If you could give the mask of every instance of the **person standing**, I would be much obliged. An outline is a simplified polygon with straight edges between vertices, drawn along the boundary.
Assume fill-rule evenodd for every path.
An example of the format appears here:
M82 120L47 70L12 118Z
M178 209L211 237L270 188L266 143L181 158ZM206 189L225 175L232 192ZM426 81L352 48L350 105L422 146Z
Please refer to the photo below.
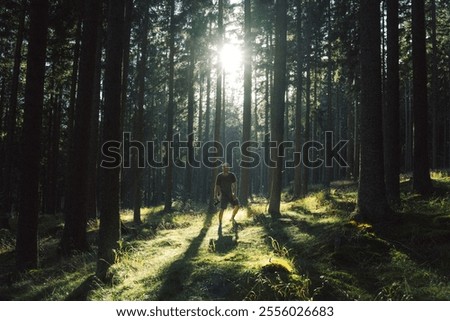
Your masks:
M222 166L222 172L217 175L215 185L214 194L216 202L220 201L219 222L219 234L221 231L223 214L229 203L233 206L233 210L231 219L233 226L236 224L235 217L239 209L239 202L236 196L237 182L236 177L234 173L230 172L230 167L228 163L224 163Z

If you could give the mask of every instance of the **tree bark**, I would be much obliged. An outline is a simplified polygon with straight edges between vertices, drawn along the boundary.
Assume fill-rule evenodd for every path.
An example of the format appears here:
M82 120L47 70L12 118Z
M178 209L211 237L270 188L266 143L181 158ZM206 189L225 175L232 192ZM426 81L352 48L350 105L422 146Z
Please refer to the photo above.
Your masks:
M332 41L331 37L332 31L332 26L331 22L332 16L332 5L331 0L328 0L327 35L327 54L328 58L327 65L327 103L326 101L327 109L327 119L326 130L334 132L333 111L332 104L333 86L332 79L333 73L332 50ZM333 178L333 167L330 167L325 166L324 180L324 187L328 189L330 188L330 185ZM329 158L325 162L332 166L332 157L331 153L327 153L325 156Z
M438 130L439 108L438 97L439 93L438 74L438 54L437 31L436 2L436 0L431 0L431 41L432 45L431 66L431 98L430 100L432 112L432 168L437 169L439 165L438 162L438 153L439 143Z
M389 209L386 198L384 179L383 152L382 117L381 69L380 36L380 5L378 0L360 0L360 33L361 49L360 53L361 73L361 111L360 126L361 148L361 160L360 177L358 195L358 209L359 213L363 219L373 222L380 222L386 218Z
M399 133L400 125L399 110L400 106L399 97L399 87L400 83L399 76L399 16L398 18L399 3L397 0L387 1L387 81L386 102L384 105L383 121L384 127L384 155L385 175L386 193L388 201L394 203L400 202L400 148Z
M73 58L71 79L70 98L68 112L67 130L66 133L67 137L66 146L67 159L66 163L65 176L64 203L64 213L71 207L70 203L72 191L69 183L71 170L73 166L73 161L71 157L73 153L73 139L74 137L73 132L75 113L75 109L77 93L79 62L81 40L82 22L83 18L80 10L79 18L76 29L75 42L73 50Z
M269 209L269 214L274 218L281 217L280 208L282 185L282 171L284 158L279 155L280 152L278 147L283 142L284 122L285 99L286 83L286 66L287 44L286 38L287 34L287 0L277 0L275 6L276 13L275 32L275 49L274 72L274 77L273 100L271 108L271 140L277 144L277 148L272 148L271 153L271 159L275 161L275 167L272 168L270 196Z
M122 83L121 85L123 50L123 37L117 36L123 34L124 24L124 10L125 0L109 0L108 17L106 59L106 65L104 82L105 100L103 131L103 141L121 141L121 105ZM112 169L102 169L101 208L100 218L99 239L97 269L96 274L102 280L106 280L109 267L114 264L115 258L115 251L118 246L118 242L120 238L120 216L119 209L120 185L119 181L120 173L120 167Z
M88 181L88 188L87 193L88 197L87 202L87 211L88 219L96 219L98 214L97 206L98 196L98 188L99 178L97 166L99 147L99 130L100 124L99 117L99 113L101 105L101 99L100 95L102 70L101 66L102 62L102 45L104 36L104 32L102 24L104 18L103 7L100 14L99 23L97 27L97 47L93 97L91 123L91 129L89 149Z
M302 147L302 110L303 88L303 64L304 62L303 49L302 22L302 15L303 9L301 0L297 0L296 3L297 8L296 17L297 20L296 25L297 49L297 79L296 98L295 121L295 153L301 153ZM302 182L302 166L300 163L294 170L294 198L299 198L303 195Z
M89 151L91 128L91 122L94 94L95 66L96 68L98 24L100 20L100 6L101 2L94 0L85 0L85 15L83 19L82 44L80 56L80 61L79 80L75 114L73 148L73 152L70 157L73 163L70 170L68 183L71 192L68 196L68 206L66 209L64 232L61 242L61 248L64 254L69 254L75 251L84 251L89 248L87 240L86 227L87 229L87 202L89 155Z
M47 0L33 0L30 4L30 27L25 92L24 123L23 121L21 174L20 187L20 201L16 247L16 266L19 271L38 268L38 235L39 191L40 150L41 142L41 127L43 106L45 69L47 37L48 11L49 4Z
M144 108L145 102L146 80L148 53L148 41L149 19L149 9L146 4L142 10L145 10L140 43L141 41L141 53L137 78L138 92L137 108L134 125L135 125L134 130L135 140L142 143L144 139ZM143 170L139 166L139 159L145 157L135 150L134 149L133 165L133 214L134 212L133 218L134 224L139 225L142 223L141 218L142 196L142 174Z
M170 143L173 139L174 113L175 113L174 90L174 68L175 60L174 62L175 50L175 0L170 0L170 24L169 47L169 85L168 83L169 97L167 115L167 131L166 140ZM168 148L166 156L168 160L168 166L166 169L166 176L165 180L166 186L165 202L164 211L168 212L172 210L173 175L173 167L174 167L171 150L168 145Z
M26 9L25 8L21 8L19 20L19 24L17 32L14 53L14 61L9 103L9 107L7 119L5 166L4 186L0 186L4 190L5 196L5 203L4 207L7 211L11 211L13 200L13 192L16 186L14 183L15 181L14 173L15 165L18 160L13 156L18 155L17 138L16 139L17 124L17 113L18 95L20 78L20 66L22 62L22 46L24 38Z
M193 135L194 131L194 120L195 88L195 74L196 52L195 46L197 45L195 36L191 35L189 52L190 50L190 56L188 74L188 81L189 85L188 92L188 103L187 107L188 111L187 123L188 145L188 161L186 165L185 187L185 191L184 200L188 200L192 198L192 176L193 170L192 166L194 158L194 139Z
M222 65L220 61L220 54L218 54L217 72L216 89L215 117L214 128L214 141L217 145L221 143L222 107L222 101L223 69ZM218 43L219 53L223 46L224 29L223 24L223 0L219 0L218 4L219 8L218 19ZM214 203L213 205L215 194L214 196L215 180L218 173L218 168L214 168L212 172L211 185L211 194L209 208L210 213L214 208Z
M244 93L243 116L243 125L242 144L251 140L251 118L252 96L252 41L251 28L252 24L251 13L251 0L245 0L244 4L245 18L245 36L244 43L245 41L244 58ZM250 184L250 168L241 167L240 188L240 201L245 207L248 203ZM244 156L242 161L249 161Z
M412 0L412 49L413 71L413 109L414 131L414 153L413 176L413 189L417 192L424 195L429 194L432 189L432 185L429 171L428 132L427 74L426 51L425 9L424 0Z

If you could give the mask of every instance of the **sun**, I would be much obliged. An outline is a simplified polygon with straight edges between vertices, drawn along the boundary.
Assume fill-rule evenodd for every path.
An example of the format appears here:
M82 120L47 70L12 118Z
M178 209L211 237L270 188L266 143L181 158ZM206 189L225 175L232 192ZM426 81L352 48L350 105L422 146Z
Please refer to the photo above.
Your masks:
M222 48L220 52L220 60L223 68L225 72L232 75L238 73L242 67L242 53L241 48L237 45L229 43L225 43Z

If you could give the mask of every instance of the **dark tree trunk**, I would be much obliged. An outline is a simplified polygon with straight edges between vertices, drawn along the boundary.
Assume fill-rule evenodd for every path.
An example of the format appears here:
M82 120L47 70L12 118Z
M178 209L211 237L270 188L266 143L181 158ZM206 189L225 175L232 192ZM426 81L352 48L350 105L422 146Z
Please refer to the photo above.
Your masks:
M45 214L55 215L58 209L57 191L58 189L58 174L59 154L59 150L61 126L61 109L62 90L59 89L53 100L52 105L51 117L52 117L51 125L49 129L51 131L49 136L48 167L47 192L45 206Z
M38 237L39 189L39 179L42 113L43 109L44 87L46 53L47 35L48 13L49 4L47 0L33 0L30 4L30 27L26 79L24 116L22 140L22 153L20 189L20 200L16 247L16 265L18 270L36 269L38 265Z
M384 105L383 121L384 131L384 157L385 173L386 195L389 202L396 203L400 202L400 183L399 179L400 169L400 144L399 137L400 133L399 112L400 105L399 100L399 28L398 30L399 22L398 14L399 2L396 0L387 1L387 67L386 102Z
M327 31L327 54L328 58L327 65L327 103L326 101L327 109L327 118L326 131L334 131L334 126L332 104L333 85L332 80L333 73L332 56L332 41L331 37L332 31L332 26L331 22L332 16L332 5L331 0L328 0L328 4ZM327 157L326 162L331 166L325 166L324 180L324 188L330 188L330 185L333 178L333 167L331 167L332 163L332 157L331 153L327 153L326 156Z
M270 93L271 83L271 72L267 65L265 72L265 95L264 118L264 132L266 135L270 131L269 126L269 115L271 103L271 97ZM262 165L263 181L263 193L268 196L269 191L270 173L270 169L268 169ZM264 151L264 156L263 154L264 159L268 159L270 154L269 148L265 148ZM264 142L267 147L268 145L268 137L269 136L265 135L264 139L266 140ZM269 46L268 36L265 43Z
M346 152L347 162L348 160L349 167L346 168L346 179L349 180L354 179L354 141L355 137L354 132L355 132L354 125L355 127L354 120L354 111L353 104L349 102L348 104L347 111L347 136L349 141Z
M101 68L102 58L102 46L104 33L102 24L104 15L102 8L100 15L100 20L97 29L97 47L95 72L91 122L91 129L89 149L88 179L87 202L87 211L88 219L97 219L97 209L98 185L99 177L97 167L99 146L99 114L101 102L100 92L101 88L101 76L102 72Z
M285 97L286 85L286 66L287 44L286 38L287 32L287 0L277 0L275 6L276 13L275 32L275 49L274 72L274 78L273 99L271 109L271 140L277 143L277 147L283 142L284 122ZM284 158L279 156L278 148L272 148L271 153L271 159L275 161L275 166L272 170L269 209L269 214L274 218L280 217L280 208L282 185L282 176L283 162Z
M106 65L104 82L105 100L103 130L103 141L121 141L121 104L122 84L121 84L123 53L123 37L117 36L123 34L124 30L124 12L125 0L109 0L108 17L106 59ZM115 260L115 251L118 246L118 242L120 238L120 217L119 208L120 186L119 180L120 176L120 167L112 169L102 169L101 208L100 219L98 257L96 274L102 280L106 279L108 270Z
M188 145L188 162L186 167L185 186L185 190L184 201L188 200L192 198L192 176L193 170L192 166L194 158L194 139L193 135L194 131L194 111L195 89L195 74L196 52L195 46L197 45L195 37L191 35L190 49L190 57L188 75L188 81L189 85L188 94L188 106L187 104L188 112L187 123Z
M130 58L130 50L131 30L134 5L134 0L125 0L124 28L123 39L124 46L123 51L123 61L122 84L123 88L122 103L122 115L121 122L122 130L124 129L129 130L131 127L131 109L127 102L127 97L129 84Z
M252 24L251 15L251 0L245 0L245 36L244 43L245 41L244 60L244 94L243 117L243 125L242 144L251 140L251 117L252 95L252 39L251 28ZM250 184L250 168L241 167L240 188L240 201L245 207L248 203ZM244 156L242 161L249 161Z
M86 236L87 220L87 202L89 155L92 109L94 94L95 66L96 68L98 24L100 20L100 6L101 2L94 0L85 0L85 14L83 20L82 43L80 58L79 83L75 114L75 120L73 132L74 136L73 143L73 152L70 156L73 162L70 170L68 183L71 192L68 196L68 207L66 207L64 233L61 242L61 248L64 254L69 254L73 251L84 251L88 249L88 244Z
M305 58L306 60L306 73L305 96L305 102L306 106L305 115L305 122L304 141L306 142L310 140L311 136L311 56L311 35L311 27L309 26L310 22L308 22L308 27L306 31L306 42L305 40L306 50ZM303 182L302 186L304 196L308 193L309 186L310 168L306 167L303 170Z
M3 133L4 125L4 118L6 118L4 115L6 114L5 103L4 104L5 99L6 87L6 81L5 77L2 77L0 93L0 133ZM1 143L3 144L3 136L1 139ZM3 165L3 163L0 164ZM2 187L1 185L0 188Z
M413 176L413 187L416 192L426 195L430 193L432 189L432 185L429 170L428 133L427 78L426 47L425 12L424 0L412 0L412 48L413 70L413 108L414 130L414 153Z
M361 145L361 164L358 197L358 210L361 217L366 220L374 222L379 222L386 218L389 209L386 198L384 181L383 150L382 119L381 67L380 38L380 6L379 1L371 0L360 0L360 32L361 50L360 54L361 72L361 121L360 125Z
M123 50L123 58L122 62L123 66L122 79L122 100L121 104L122 108L121 121L121 132L127 131L128 132L132 129L133 125L132 120L132 107L129 101L128 95L129 95L130 52L131 28L133 13L133 4L134 0L125 0L124 27L124 31L122 36L124 45ZM121 206L124 207L129 208L133 207L132 203L133 184L132 180L133 176L132 170L123 167L120 174Z
M137 78L138 91L137 110L135 115L134 130L135 140L141 142L144 140L144 108L145 102L146 80L148 52L149 7L144 6L145 14L142 28L141 41L141 53ZM142 179L141 179L143 170L139 166L139 159L145 157L135 150L134 149L133 165L133 210L134 214L133 216L134 224L138 225L142 223L141 218L142 196Z
M203 106L204 80L203 71L200 71L199 84L199 101L198 124L198 141L202 141L204 135L203 122L204 114L203 110ZM198 175L198 183L196 184L195 195L195 200L203 202L203 195L205 194L203 191L204 186L207 186L207 184L204 184L204 172L202 168L197 168L196 171Z
M70 101L69 102L67 128L67 138L66 145L67 157L65 173L64 205L64 212L66 213L68 209L71 205L69 203L71 199L71 195L72 193L70 184L68 183L71 170L73 166L73 161L71 157L73 153L73 139L74 137L73 132L75 113L76 97L78 81L79 61L81 41L82 20L82 16L80 12L79 22L78 20L75 38L75 42L73 50L73 59L71 75Z
M205 121L204 142L211 140L211 62L208 58L208 67L206 77L207 77L206 82L206 100ZM202 187L203 191L202 192L203 197L201 198L206 202L207 200L209 204L213 204L213 195L210 190L204 188L209 185L210 185L209 181L210 177L210 170L206 168L203 168L204 176L204 183ZM210 28L210 34L211 32L211 26Z
M222 109L222 101L223 69L222 65L220 61L220 54L218 54L217 72L216 89L215 117L214 128L214 142L219 145L221 141ZM219 5L218 24L218 48L222 48L223 44L224 31L223 22L223 0L219 0L218 7ZM214 196L215 179L218 174L218 168L214 168L212 172L211 185L211 190L209 206L210 213L214 208L214 203L213 205L215 194Z
M302 36L302 12L303 14L302 1L298 0L296 2L297 8L296 17L297 21L296 26L297 48L297 78L296 99L295 122L295 153L301 153L302 145L302 108L303 86L303 42L304 40ZM302 187L302 166L300 163L294 170L294 198L298 198L302 196L303 192Z
M5 202L4 207L6 211L11 211L11 207L13 202L13 192L16 186L15 183L16 178L14 175L15 170L18 159L14 156L19 154L18 153L16 133L17 121L17 111L20 70L20 66L22 62L22 47L24 36L26 8L21 8L19 20L19 24L16 39L14 53L14 59L13 72L11 81L11 85L7 123L6 139L5 168L4 186L0 186L4 190L5 196Z
M439 165L438 162L438 154L439 142L438 133L439 108L438 98L439 94L438 73L438 54L437 31L436 1L437 0L431 0L431 41L432 45L431 64L431 95L430 100L432 112L432 168L437 169Z
M175 111L174 92L174 68L175 60L174 62L175 50L175 0L170 0L170 24L169 47L169 82L168 86L169 94L169 98L167 114L167 131L166 140L170 142L173 140L174 115ZM166 176L165 180L166 186L165 202L164 211L168 212L172 210L172 203L173 181L173 167L172 153L167 151L168 166L166 169Z

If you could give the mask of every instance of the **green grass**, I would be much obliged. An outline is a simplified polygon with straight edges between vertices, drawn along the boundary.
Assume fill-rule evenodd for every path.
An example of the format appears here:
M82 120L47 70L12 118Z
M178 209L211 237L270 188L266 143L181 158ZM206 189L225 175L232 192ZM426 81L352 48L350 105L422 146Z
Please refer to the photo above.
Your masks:
M234 229L230 222L231 211L225 212L222 238L218 236L217 214L208 215L203 207L192 206L188 209L176 203L176 212L164 214L161 207L143 209L141 226L134 229L121 240L116 263L112 268L112 283L103 284L94 278L96 251L95 241L99 222L90 222L89 237L92 243L92 251L65 258L57 256L57 245L62 233L63 223L61 217L41 216L40 221L40 268L21 274L14 273L14 233L4 230L0 231L0 300L64 300L68 299L87 300L450 300L449 272L450 268L450 181L447 173L433 173L436 193L426 199L411 192L409 178L402 178L402 205L398 207L393 221L377 225L364 224L352 220L356 199L356 184L349 182L336 182L328 192L319 190L302 199L282 202L282 219L274 221L267 215L267 204L261 200L240 211L236 218L240 225ZM132 225L132 212L124 211L121 218L128 226Z

